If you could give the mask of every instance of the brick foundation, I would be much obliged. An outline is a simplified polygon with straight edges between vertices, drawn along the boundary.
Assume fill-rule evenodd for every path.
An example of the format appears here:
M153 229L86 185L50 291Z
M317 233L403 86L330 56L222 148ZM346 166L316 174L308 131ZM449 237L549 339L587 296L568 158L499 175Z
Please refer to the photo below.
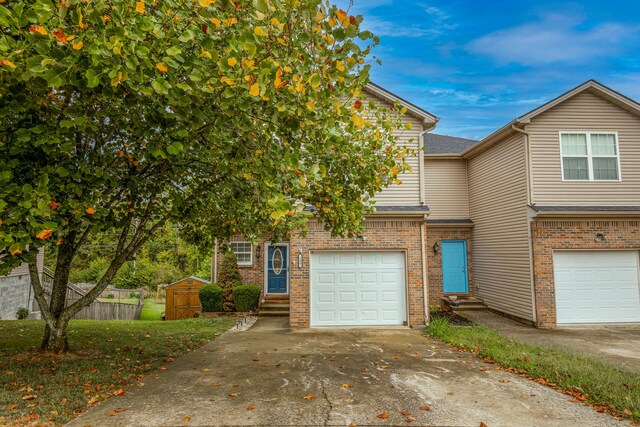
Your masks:
M443 295L442 256L441 250L436 254L432 248L436 242L442 247L442 240L465 240L467 248L467 265L469 288L469 294L473 295L472 266L472 253L471 228L446 228L442 227L428 226L428 233L426 252L427 256L429 291L428 295L429 301L429 305L439 305L441 299Z
M531 224L534 262L535 291L537 315L537 327L542 328L556 328L556 313L553 268L553 250L560 249L583 249L588 250L627 249L636 250L640 249L640 221L620 220L537 220ZM595 237L597 233L605 234L605 240L596 242Z

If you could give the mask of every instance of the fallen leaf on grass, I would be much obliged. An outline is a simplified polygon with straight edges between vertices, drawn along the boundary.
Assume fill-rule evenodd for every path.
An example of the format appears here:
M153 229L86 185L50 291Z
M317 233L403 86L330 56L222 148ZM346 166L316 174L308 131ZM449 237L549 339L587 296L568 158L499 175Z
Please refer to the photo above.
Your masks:
M381 419L385 419L389 418L389 414L386 410L381 413L377 415L377 418Z
M10 411L15 409L18 406L14 404L15 405L11 405L6 408L6 411Z
M37 399L38 396L33 394L29 394L22 397L23 402L24 401L28 400Z
M93 397L88 401L88 405L90 406L95 404L99 402L99 399L97 397Z
M118 389L117 391L113 392L113 395L116 396L121 396L125 394L125 391L122 389Z
M255 407L253 406L248 406L247 409L249 411L251 411L255 409Z
M304 396L303 399L308 400L312 400L317 398L317 396L313 395L307 395L309 396Z

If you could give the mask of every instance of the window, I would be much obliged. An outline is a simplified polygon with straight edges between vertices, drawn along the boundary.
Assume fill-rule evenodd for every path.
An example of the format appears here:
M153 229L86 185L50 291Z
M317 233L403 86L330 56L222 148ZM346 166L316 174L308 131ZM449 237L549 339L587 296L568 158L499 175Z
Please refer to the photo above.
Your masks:
M238 263L240 265L252 265L252 244L249 242L241 242L237 241L230 243L230 247L231 251L235 253L237 257Z
M620 179L619 168L619 156L617 134L613 133L591 132L562 132L560 136L560 143L563 179L570 181L615 181Z

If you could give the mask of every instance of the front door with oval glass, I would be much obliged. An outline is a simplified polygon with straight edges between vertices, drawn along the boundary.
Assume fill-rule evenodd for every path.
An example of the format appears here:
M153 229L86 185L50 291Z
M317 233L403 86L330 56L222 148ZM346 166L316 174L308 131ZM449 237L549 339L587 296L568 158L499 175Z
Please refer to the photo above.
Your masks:
M288 273L289 265L288 246L283 244L276 245L267 245L267 252L266 266L267 274L267 294L288 294L288 283L289 275Z

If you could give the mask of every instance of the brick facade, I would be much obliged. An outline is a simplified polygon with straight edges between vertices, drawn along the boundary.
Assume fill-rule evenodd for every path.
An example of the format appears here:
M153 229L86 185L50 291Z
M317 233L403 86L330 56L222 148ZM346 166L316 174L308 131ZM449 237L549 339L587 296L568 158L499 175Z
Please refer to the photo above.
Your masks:
M292 327L310 327L310 306L309 261L310 251L319 250L401 250L406 253L408 286L408 304L409 324L414 327L419 327L425 324L422 272L421 239L420 234L422 219L379 219L373 218L366 221L366 228L364 234L367 240L339 238L332 237L319 223L309 223L308 234L304 237L292 237L290 241L291 245L292 262L290 281L290 323ZM303 264L302 268L297 267L297 257L301 250L303 257Z
M428 233L426 252L427 256L429 292L428 291L429 305L439 305L443 294L442 259L442 251L434 252L433 248L436 241L442 247L442 240L465 240L467 248L467 265L469 288L469 295L473 295L472 266L472 253L471 228L455 228L428 226Z
M390 219L384 218L371 218L366 221L365 240L332 237L330 233L324 230L321 224L309 222L307 236L292 236L288 242L290 247L289 259L290 277L289 289L290 303L290 323L292 327L310 327L310 277L309 264L310 252L316 250L398 250L406 252L408 289L408 308L409 324L415 328L425 325L421 242L420 233L423 218ZM244 282L260 285L264 289L265 238L258 241L261 249L260 259L256 255L256 245L253 246L253 262L251 266L238 266ZM298 254L302 251L303 258L302 269L298 265ZM233 240L245 240L240 237ZM221 260L220 254L217 261Z
M553 250L559 249L592 250L625 249L640 250L640 221L630 220L537 220L531 224L534 264L535 290L537 313L537 327L542 328L556 328L556 314L553 263ZM599 232L606 237L601 241L596 241L596 236Z
M265 255L264 252L266 239L260 239L257 243L252 246L252 265L238 265L238 268L244 283L257 285L261 287L262 291L262 296L264 296L264 259ZM224 250L222 247L218 254L217 261L218 259L218 272L219 270ZM246 241L246 239L240 236L236 236L231 241ZM212 271L212 282L216 282L213 276L213 269ZM261 250L257 250L258 246Z

